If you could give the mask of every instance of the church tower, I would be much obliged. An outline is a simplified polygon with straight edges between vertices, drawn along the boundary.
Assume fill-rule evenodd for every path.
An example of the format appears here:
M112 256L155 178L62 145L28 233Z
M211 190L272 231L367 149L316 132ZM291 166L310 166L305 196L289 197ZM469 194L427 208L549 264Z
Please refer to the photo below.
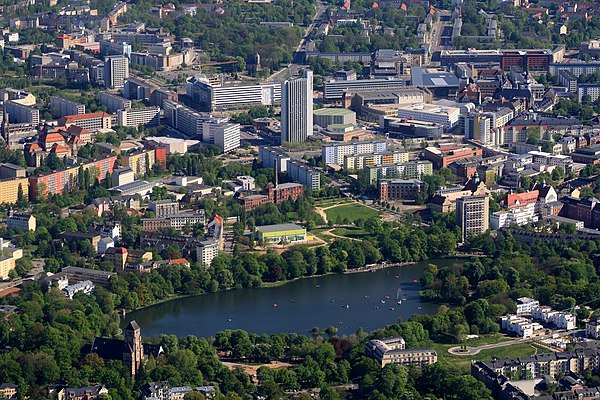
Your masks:
M136 321L131 321L124 330L125 342L123 357L123 361L130 370L133 377L142 365L144 358L144 353L140 328Z

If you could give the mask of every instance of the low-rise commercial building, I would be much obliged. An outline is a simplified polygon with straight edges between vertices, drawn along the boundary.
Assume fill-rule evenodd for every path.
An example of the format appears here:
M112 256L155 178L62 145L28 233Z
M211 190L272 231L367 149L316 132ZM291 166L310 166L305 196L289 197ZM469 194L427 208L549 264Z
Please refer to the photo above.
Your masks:
M306 229L296 224L289 223L287 224L283 224L260 226L255 227L255 232L257 240L266 244L279 243L293 243L302 242L307 240L307 234Z
M313 120L314 124L322 127L326 128L330 125L335 124L352 125L356 125L356 114L354 111L343 108L321 108L323 109L313 110Z
M415 104L413 105L404 105L398 107L397 117L403 119L420 121L439 124L446 129L451 129L458 125L460 116L460 109L455 107L435 105L436 104Z

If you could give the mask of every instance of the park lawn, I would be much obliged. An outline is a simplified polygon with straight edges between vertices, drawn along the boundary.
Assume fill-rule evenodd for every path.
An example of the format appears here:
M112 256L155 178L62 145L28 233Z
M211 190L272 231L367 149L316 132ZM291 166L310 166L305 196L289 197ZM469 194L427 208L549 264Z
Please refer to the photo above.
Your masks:
M546 353L550 352L549 350L529 343L519 343L514 345L485 350L473 356L460 356L452 355L446 350L457 345L435 344L433 346L438 355L438 363L446 363L461 369L463 372L468 373L472 361L488 361L494 359L505 359L529 356L540 353Z
M328 221L335 223L337 222L338 218L343 219L347 219L351 224L357 219L362 219L366 220L372 218L379 217L379 212L377 211L357 203L352 204L340 206L325 210L323 211L326 213Z
M366 235L366 233L364 230L357 228L348 228L342 227L340 228L336 228L332 230L332 233L339 236L342 236L350 238L360 238Z
M317 228L312 230L309 232L321 239L327 243L331 243L332 242L334 238L332 236L322 233L328 230L328 228Z

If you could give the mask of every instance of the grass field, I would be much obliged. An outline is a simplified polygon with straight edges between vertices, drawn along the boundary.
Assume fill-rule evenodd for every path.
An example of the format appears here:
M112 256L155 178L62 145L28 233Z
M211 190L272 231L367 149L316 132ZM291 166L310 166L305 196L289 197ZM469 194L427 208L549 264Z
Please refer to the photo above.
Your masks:
M336 222L337 218L347 218L350 223L354 222L357 219L367 219L380 216L377 211L357 203L353 204L345 205L325 210L323 211L326 213L328 221Z
M453 344L436 344L432 345L438 355L438 362L443 363L447 363L468 372L472 361L484 361L496 358L500 359L530 356L539 353L546 353L550 350L528 343L521 343L494 349L483 350L478 354L470 356L459 356L448 354L448 349L457 345ZM465 344L472 347L487 344L503 342L508 339L496 335L475 339L467 340Z
M336 228L332 230L333 234L350 238L360 238L366 235L366 232L360 229L356 228Z

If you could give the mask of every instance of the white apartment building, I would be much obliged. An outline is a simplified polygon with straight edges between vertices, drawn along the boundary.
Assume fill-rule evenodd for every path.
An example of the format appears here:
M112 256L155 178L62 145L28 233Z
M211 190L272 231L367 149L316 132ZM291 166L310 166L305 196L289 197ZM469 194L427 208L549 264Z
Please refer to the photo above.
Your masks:
M455 107L420 103L421 104L403 105L399 106L397 117L409 120L413 120L440 124L447 129L451 129L458 125L460 116L460 109Z
M536 213L536 206L534 202L520 207L514 207L508 210L504 210L493 213L490 217L490 229L495 230L514 224L521 226L538 221L538 216Z
M324 145L322 149L322 157L325 164L336 164L341 166L344 162L344 158L346 155L365 154L385 151L387 148L387 143L384 141L374 141L372 142L362 142L340 143Z
M69 115L85 114L85 105L56 96L51 96L50 101L50 111L54 118L59 118L64 116Z
M105 56L104 63L104 72L105 86L111 88L124 88L125 81L129 76L129 59L125 56L121 55Z
M566 312L553 310L550 306L540 306L532 309L531 313L533 318L536 320L540 320L545 323L554 325L556 328L561 329L571 330L576 329L576 319L575 315Z
M526 297L522 297L517 299L517 315L531 314L531 311L539 306L539 301Z
M590 321L586 323L586 336L590 338L600 338L600 321L599 319L595 319Z
M473 235L481 234L487 231L489 227L489 196L471 196L469 197L461 197L456 200L456 220L457 224L461 229L463 240Z
M266 146L260 146L259 149L259 157L262 161L264 168L273 168L276 162L278 171L283 173L287 172L287 165L290 160L290 156L284 153L283 149Z
M515 315L501 316L501 329L507 332L515 335L520 337L527 338L532 337L535 332L539 330L543 329L543 326L528 319Z
M298 143L305 142L309 136L313 135L313 75L312 71L304 71L304 75L300 78L288 80L282 83L281 96L281 141Z
M104 91L97 93L98 101L107 107L107 112L113 114L120 110L130 109L132 106L132 101L121 96L111 93Z
M211 264L213 259L218 255L219 250L219 246L218 242L214 239L210 239L200 243L200 244L196 249L196 257L197 261L201 263L205 268L209 268Z
M577 91L578 99L581 103L583 96L591 96L591 102L595 102L600 96L600 83L591 83L589 84L579 84Z
M117 111L117 126L134 127L138 127L143 126L147 127L158 126L160 123L160 107L145 107L139 108L122 109Z

